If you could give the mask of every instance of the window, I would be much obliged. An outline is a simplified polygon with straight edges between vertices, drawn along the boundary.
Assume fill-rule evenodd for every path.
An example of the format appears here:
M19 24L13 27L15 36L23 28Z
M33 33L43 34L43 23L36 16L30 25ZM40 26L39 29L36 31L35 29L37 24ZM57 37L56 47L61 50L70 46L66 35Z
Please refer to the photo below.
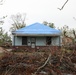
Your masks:
M51 37L46 37L46 45L51 45Z
M27 45L27 37L23 36L22 39L22 45Z

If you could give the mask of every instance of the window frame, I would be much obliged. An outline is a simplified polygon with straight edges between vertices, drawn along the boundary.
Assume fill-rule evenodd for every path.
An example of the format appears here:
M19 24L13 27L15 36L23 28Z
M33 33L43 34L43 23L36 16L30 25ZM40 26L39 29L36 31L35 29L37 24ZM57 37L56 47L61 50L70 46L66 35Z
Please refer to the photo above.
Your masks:
M29 45L27 43L27 37L26 36L22 36L22 45L27 45L25 46ZM24 40L25 40L25 41L24 42Z
M52 44L52 37L51 36L47 36L46 39L46 45L49 46Z

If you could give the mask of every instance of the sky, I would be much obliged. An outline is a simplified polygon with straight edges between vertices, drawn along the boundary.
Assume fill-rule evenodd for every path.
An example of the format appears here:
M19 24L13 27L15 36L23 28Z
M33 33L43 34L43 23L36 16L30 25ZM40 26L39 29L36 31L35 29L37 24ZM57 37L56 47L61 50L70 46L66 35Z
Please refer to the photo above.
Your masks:
M75 30L76 26L76 20L73 19L73 17L76 17L76 0L69 0L67 4L65 5L64 9L60 11L58 8L61 8L63 4L64 4L66 0L5 0L3 4L4 5L0 5L0 17L5 16L7 15L7 19L6 17L5 22L3 26L2 25L3 29L6 29L4 30L9 31L9 29L12 25L11 24L11 20L10 16L13 15L17 14L18 13L22 13L20 14L26 13L26 21L25 21L27 25L28 25L32 24L36 22L43 23L43 21L45 21L49 22L54 23L55 26L58 27L63 27L65 25L69 26L69 28L74 28Z

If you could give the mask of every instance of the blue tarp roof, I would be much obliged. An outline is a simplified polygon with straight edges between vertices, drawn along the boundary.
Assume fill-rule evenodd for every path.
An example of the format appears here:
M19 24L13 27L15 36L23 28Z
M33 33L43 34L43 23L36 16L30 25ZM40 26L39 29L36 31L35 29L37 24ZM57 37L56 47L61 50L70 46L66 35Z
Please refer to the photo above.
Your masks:
M32 24L28 26L24 27L13 32L11 33L18 35L60 35L61 33L59 30L52 28L43 24L37 23L33 23L35 24Z

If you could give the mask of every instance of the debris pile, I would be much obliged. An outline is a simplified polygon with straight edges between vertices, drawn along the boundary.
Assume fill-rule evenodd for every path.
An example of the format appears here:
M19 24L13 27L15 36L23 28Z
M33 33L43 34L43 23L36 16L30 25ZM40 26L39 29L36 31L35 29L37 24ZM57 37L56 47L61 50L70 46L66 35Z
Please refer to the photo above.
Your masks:
M0 58L0 75L66 75L70 74L72 75L76 75L76 51L71 52L61 51L60 50L55 52L53 52L52 50L50 51L46 53L47 52L41 52L43 53L39 52L33 52L29 53L29 52L25 54L24 53L20 55L16 53L5 53L5 54L4 56Z

